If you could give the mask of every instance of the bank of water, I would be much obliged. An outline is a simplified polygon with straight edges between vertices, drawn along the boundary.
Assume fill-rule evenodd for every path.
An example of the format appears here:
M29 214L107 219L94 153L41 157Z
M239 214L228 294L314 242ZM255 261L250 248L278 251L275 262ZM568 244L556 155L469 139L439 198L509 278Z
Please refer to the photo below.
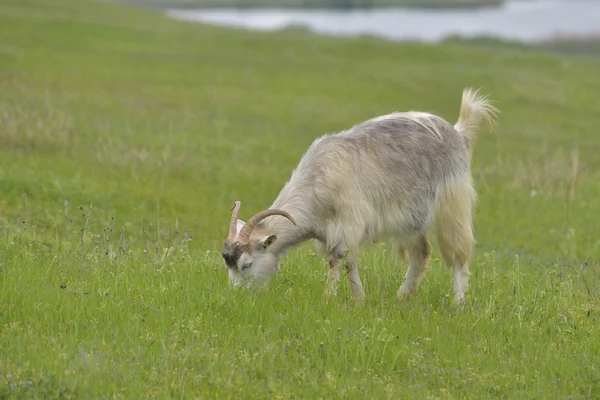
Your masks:
M501 6L493 8L475 9L426 10L404 9L340 10L237 9L169 9L164 11L168 16L179 19L217 25L265 31L274 31L291 26L301 26L315 33L338 36L349 36L370 35L392 40L406 40L436 43L450 36L467 38L488 37L525 43L532 43L566 37L587 37L600 36L600 0L510 0Z

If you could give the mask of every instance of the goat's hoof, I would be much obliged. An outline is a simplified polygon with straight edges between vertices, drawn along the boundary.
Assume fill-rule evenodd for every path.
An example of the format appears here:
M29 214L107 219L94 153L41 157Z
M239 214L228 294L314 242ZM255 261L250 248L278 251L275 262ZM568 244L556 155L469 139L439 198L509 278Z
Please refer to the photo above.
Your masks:
M352 296L350 298L350 306L355 307L361 307L365 305L365 298L364 296L360 297L356 297Z
M350 298L351 302L354 304L364 304L365 300L365 295L363 290L362 289L351 293Z
M397 296L398 301L403 302L409 301L408 300L412 297L407 293L402 291L398 291Z
M336 296L337 294L337 292L328 288L328 289L325 290L323 294L323 300L325 304L328 304L331 298Z
M412 299L416 293L416 290L411 290L404 284L403 283L397 292L397 298L401 301L406 301Z
M453 304L459 308L459 309L464 310L466 303L466 299L464 293L456 293L453 300Z

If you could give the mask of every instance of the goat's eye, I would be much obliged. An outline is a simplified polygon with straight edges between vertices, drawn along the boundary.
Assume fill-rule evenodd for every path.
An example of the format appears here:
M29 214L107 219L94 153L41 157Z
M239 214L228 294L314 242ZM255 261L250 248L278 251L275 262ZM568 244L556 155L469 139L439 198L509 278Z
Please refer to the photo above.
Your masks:
M246 269L252 266L252 262L245 262L247 263L243 264L242 269Z

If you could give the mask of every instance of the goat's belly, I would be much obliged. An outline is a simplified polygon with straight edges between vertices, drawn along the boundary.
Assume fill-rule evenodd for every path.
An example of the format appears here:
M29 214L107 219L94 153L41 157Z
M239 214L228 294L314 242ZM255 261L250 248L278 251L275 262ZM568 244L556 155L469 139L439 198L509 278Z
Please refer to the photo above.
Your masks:
M430 227L433 220L433 206L428 204L423 204L421 207L407 211L400 209L392 210L395 212L390 212L380 215L374 223L369 225L365 230L365 234L374 241L383 240L390 237L408 237L420 234L427 230Z

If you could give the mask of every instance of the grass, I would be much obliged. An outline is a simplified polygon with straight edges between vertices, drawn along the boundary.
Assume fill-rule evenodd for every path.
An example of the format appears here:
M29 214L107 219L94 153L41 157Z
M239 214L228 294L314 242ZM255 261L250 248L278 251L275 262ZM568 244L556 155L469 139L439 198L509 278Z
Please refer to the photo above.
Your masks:
M455 43L432 46L389 43L372 39L332 39L289 31L276 35L222 29L168 20L158 15L112 5L66 0L4 0L0 9L0 398L475 398L598 398L600 394L600 306L600 244L596 219L600 208L598 133L600 110L597 61L505 48L490 49ZM437 248L417 299L400 304L394 296L405 271L379 246L366 250L359 261L368 301L361 307L349 306L347 282L343 281L338 297L326 305L321 302L328 267L307 244L291 252L271 285L257 293L230 289L220 254L233 201L242 200L242 218L269 206L308 145L318 135L343 129L366 118L396 110L421 109L456 120L462 87L483 87L502 111L498 132L479 136L472 166L480 198L475 217L476 249L472 264L472 285L464 312L452 307L451 273L440 263Z
M543 51L547 53L561 55L567 55L576 58L598 58L600 55L600 38L592 36L583 38L571 37L553 39L534 44L527 44L518 42L486 37L469 38L449 37L443 40L442 43L453 44L466 44L472 46L477 46L491 50L501 49L518 50L526 52L535 51Z

